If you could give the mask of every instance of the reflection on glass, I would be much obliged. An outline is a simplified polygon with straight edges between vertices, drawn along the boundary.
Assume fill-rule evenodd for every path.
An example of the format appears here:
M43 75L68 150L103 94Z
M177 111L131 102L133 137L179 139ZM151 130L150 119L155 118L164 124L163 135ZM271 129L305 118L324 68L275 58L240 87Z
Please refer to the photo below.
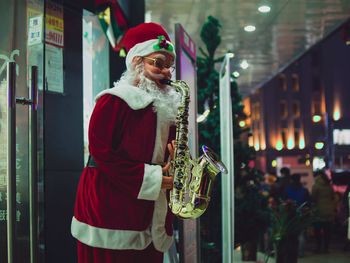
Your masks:
M103 90L110 88L109 77L109 43L105 36L104 32L102 30L97 16L85 10L84 9L83 16L83 96L84 140L84 161L86 164L89 153L88 150L88 127L89 121L95 102L94 100L95 96Z

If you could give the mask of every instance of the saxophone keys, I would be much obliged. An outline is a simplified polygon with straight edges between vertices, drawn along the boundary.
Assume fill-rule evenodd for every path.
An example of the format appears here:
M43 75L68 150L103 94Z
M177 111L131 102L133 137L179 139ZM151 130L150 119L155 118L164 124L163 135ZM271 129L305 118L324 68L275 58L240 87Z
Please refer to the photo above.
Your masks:
M182 183L178 181L174 181L174 188L180 191L181 190L183 189L183 184Z

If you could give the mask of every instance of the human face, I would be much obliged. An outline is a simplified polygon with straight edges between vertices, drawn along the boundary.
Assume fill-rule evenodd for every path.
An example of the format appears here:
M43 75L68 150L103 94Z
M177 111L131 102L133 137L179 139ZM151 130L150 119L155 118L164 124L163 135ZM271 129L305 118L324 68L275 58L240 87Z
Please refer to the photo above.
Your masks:
M163 52L157 52L150 54L142 58L144 62L144 73L147 78L153 81L157 84L157 86L161 88L165 85L160 83L160 80L167 79L171 79L172 74L171 73L173 69L172 66L174 62L173 58L170 54Z

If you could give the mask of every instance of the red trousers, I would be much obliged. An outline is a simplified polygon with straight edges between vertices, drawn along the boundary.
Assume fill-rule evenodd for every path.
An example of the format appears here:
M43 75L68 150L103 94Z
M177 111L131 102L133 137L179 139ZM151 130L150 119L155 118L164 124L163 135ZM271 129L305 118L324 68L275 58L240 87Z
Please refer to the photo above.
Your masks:
M118 250L106 249L91 247L82 243L78 241L77 243L78 253L78 263L141 263L139 262L162 263L163 261L163 253L156 250L152 243L144 250Z

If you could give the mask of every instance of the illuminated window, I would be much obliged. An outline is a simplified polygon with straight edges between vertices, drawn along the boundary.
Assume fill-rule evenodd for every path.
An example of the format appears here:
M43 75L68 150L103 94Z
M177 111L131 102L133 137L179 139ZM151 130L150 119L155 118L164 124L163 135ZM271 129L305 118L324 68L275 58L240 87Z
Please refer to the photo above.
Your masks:
M252 106L252 120L258 120L260 117L259 107L259 103L255 102L257 103L253 103Z
M283 100L281 101L280 102L280 117L283 119L287 117L288 115L287 102Z
M293 101L292 104L292 112L294 117L300 117L300 102L298 101Z
M287 91L287 87L286 76L284 74L280 74L278 79L279 81L279 86L282 91Z
M314 157L312 163L313 168L314 172L316 170L323 169L325 166L326 165L323 157Z
M252 112L250 118L251 116L252 121L256 120L255 119L255 108L253 103L252 106L252 111L251 109Z
M299 76L297 74L293 74L292 77L292 89L294 92L298 92L300 90L299 81Z
M333 132L333 140L334 144L341 145L350 145L350 129L344 129L342 130L338 129L334 129Z
M255 116L256 120L259 120L260 118L260 103L256 102L255 105Z

